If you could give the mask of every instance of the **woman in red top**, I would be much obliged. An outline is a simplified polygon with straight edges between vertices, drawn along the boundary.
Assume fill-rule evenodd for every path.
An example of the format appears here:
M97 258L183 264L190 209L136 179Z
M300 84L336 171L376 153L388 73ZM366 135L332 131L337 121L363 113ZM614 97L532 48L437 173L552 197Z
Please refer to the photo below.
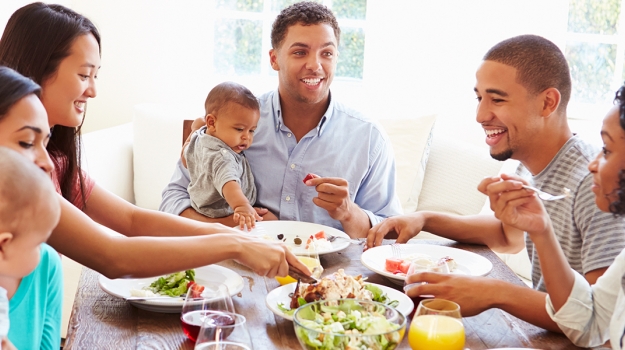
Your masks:
M236 259L259 274L271 277L288 275L287 261L303 271L308 271L285 246L251 238L223 225L202 223L168 214L139 208L112 194L96 184L80 169L80 127L84 118L87 99L96 97L95 81L100 65L100 36L93 23L83 16L63 6L40 3L32 3L17 10L10 18L0 41L0 64L10 67L31 78L42 87L41 100L48 116L47 124L53 131L46 148L54 165L53 178L63 198L59 197L62 212L60 222L47 242L61 253L111 278L155 276L214 263L228 259ZM22 150L31 154L32 159L47 159L35 148ZM109 235L98 223L124 235L120 236ZM0 144L10 141L0 139Z

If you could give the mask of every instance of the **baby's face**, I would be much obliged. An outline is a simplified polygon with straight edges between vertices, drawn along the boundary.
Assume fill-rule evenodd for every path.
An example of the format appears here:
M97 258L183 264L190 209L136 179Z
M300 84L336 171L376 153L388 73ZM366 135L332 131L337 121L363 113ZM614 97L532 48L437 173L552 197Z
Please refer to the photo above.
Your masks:
M210 116L207 119L207 130L210 135L218 138L228 145L234 152L239 153L249 148L253 141L254 133L256 129L260 115L258 110L250 109L236 103L229 102L227 106L219 110L218 114L213 116L212 122Z
M60 211L57 198L52 196L48 196L52 202L46 202L41 201L31 209L26 209L26 212L20 216L20 220L16 227L13 240L4 246L5 258L5 267L8 267L8 271L2 271L2 275L9 276L13 278L21 278L27 275L35 269L39 262L40 258L40 245L48 239L52 231L59 222L60 215Z

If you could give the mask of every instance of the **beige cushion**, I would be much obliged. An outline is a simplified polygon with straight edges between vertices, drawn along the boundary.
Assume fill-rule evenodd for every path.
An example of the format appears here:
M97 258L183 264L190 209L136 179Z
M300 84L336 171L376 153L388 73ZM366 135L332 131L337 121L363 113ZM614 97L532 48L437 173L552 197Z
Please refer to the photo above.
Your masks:
M141 104L135 106L134 125L133 163L134 167L134 195L136 205L145 208L157 210L161 201L161 193L170 180L175 168L176 162L179 159L182 147L182 133L183 119L193 119L203 116L203 105L198 103L195 109L179 104Z
M497 175L503 163L492 159L486 147L480 147L470 143L446 137L440 129L434 132L436 136L433 138L423 182L423 189L419 195L418 210L424 210L444 212L462 215L473 215L481 212L487 197L477 190L478 183L485 177Z
M423 183L428 155L429 148L432 138L432 131L436 119L436 115L430 115L409 119L394 119L380 120L379 122L387 133L389 137L394 151L397 171L397 183L396 192L401 202L404 213L414 212L417 208L419 196Z

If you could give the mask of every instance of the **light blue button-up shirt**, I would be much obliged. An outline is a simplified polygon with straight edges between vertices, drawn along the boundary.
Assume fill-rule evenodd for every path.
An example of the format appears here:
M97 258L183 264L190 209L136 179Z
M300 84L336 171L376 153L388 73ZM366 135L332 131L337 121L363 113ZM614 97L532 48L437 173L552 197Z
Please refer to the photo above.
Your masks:
M260 117L253 144L245 153L254 175L258 198L255 206L267 208L282 220L292 220L318 223L343 230L340 222L331 218L326 210L315 205L312 200L317 194L316 188L307 186L302 181L309 172L324 177L339 177L348 180L350 199L366 212L373 226L387 217L402 214L401 204L395 194L395 164L393 152L388 137L380 126L357 112L331 99L328 109L317 126L297 142L294 135L283 123L278 90L260 96ZM179 160L173 177L163 192L163 199L159 209L177 215L191 206L187 189L190 176Z

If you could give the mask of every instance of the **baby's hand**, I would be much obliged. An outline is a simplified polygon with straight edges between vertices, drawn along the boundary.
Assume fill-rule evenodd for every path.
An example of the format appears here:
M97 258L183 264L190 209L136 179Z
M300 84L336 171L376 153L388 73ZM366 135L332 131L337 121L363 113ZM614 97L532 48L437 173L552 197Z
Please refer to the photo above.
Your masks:
M248 231L255 227L255 222L263 220L256 211L250 204L239 206L234 208L233 220L238 223L242 231L247 224Z

